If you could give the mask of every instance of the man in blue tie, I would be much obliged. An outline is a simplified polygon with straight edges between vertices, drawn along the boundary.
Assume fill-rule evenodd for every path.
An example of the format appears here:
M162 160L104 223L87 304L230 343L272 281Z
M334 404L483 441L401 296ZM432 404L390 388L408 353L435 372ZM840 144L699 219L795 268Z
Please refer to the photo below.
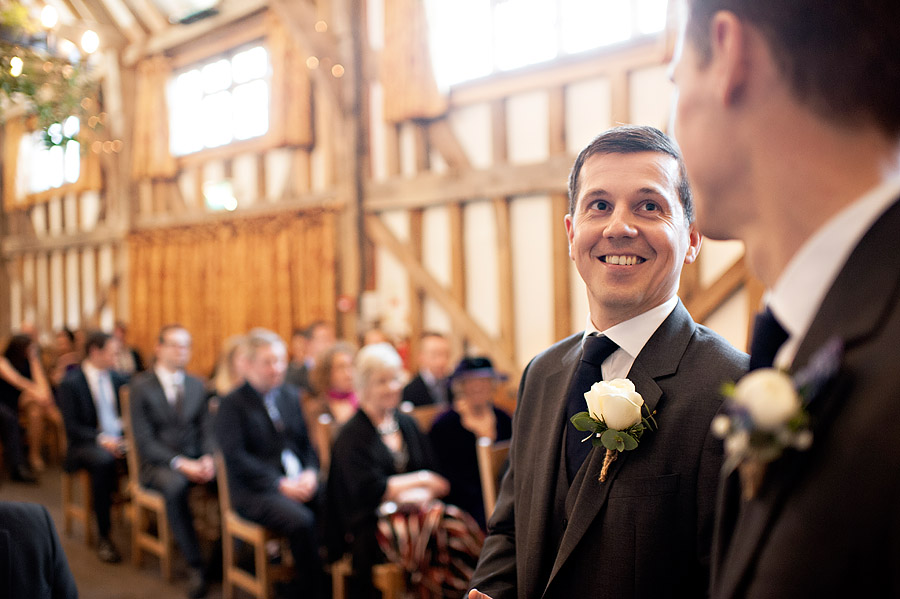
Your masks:
M228 482L235 511L244 517L287 537L294 557L295 578L291 592L299 595L302 583L305 597L321 598L323 580L316 523L318 507L321 503L318 485L319 461L310 441L300 403L300 393L297 388L284 383L287 361L285 344L274 332L255 328L247 337L248 357L244 384L223 399L217 413L214 427L215 435L225 460L228 473Z
M721 442L710 433L710 423L720 406L722 381L737 379L746 367L746 357L710 330L694 322L676 294L683 265L694 262L702 240L693 225L693 206L679 151L670 139L654 128L628 126L610 130L595 138L578 156L569 179L569 212L564 217L570 256L585 283L590 311L584 331L562 340L533 359L522 376L513 427L509 469L503 481L484 547L472 583L471 598L518 599L594 596L652 599L703 597L708 584L714 498L722 456ZM656 429L645 432L636 448L616 454L616 461L607 462L607 450L581 441L587 436L569 421L574 414L588 410L584 395L594 382L628 378L656 421ZM605 413L612 427L614 413Z
M98 555L103 562L113 563L120 561L120 554L110 538L110 512L112 496L117 484L117 459L124 457L124 449L118 399L119 388L127 381L114 371L118 349L118 341L110 335L102 332L93 332L88 335L85 348L86 358L79 368L70 370L59 386L59 400L68 439L68 449L64 467L69 472L87 468L91 478L94 508L99 532Z

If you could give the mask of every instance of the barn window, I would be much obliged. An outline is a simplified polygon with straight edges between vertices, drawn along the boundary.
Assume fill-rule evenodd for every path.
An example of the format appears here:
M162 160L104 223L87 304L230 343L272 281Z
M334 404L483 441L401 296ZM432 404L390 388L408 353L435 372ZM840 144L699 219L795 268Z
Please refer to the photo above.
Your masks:
M66 184L78 182L81 169L81 145L77 139L81 124L77 117L72 116L62 122L49 126L46 131L36 131L23 136L19 148L20 165L17 169L25 179L24 186L26 193L36 193L61 187Z
M665 29L667 17L667 0L454 0L426 0L433 63L439 84L444 87L496 73L532 65L658 33Z
M218 147L237 141L255 138L266 134L269 128L269 87L270 67L268 53L264 46L256 45L241 48L232 52L186 68L174 73L168 89L168 99L170 115L170 149L174 155L180 156L208 148Z

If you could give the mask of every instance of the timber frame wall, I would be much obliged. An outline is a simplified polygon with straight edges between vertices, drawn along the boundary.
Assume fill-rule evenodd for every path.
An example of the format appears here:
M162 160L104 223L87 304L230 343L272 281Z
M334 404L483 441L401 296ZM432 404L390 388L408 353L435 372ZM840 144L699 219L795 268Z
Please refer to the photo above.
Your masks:
M330 313L343 337L354 338L365 325L358 309L366 291L378 293L379 256L390 255L407 273L407 331L413 356L419 334L427 328L425 304L432 301L447 316L457 353L474 348L491 356L500 369L516 377L529 356L517 352L516 312L524 309L516 295L511 206L517 197L546 196L553 215L566 213L566 181L574 156L567 134L570 90L581 82L602 78L610 87L608 123L634 123L633 75L666 64L672 44L670 35L643 40L546 67L537 67L454 88L446 117L386 124L377 118L378 50L369 47L367 6L364 0L249 0L226 2L221 15L180 30L165 24L146 0L139 17L131 22L109 7L123 0L81 0L75 4L123 32L124 44L107 52L102 82L111 135L124 141L122 153L102 155L103 187L101 193L62 191L45 194L3 214L0 334L17 328L22 321L32 321L45 333L61 326L109 328L114 320L136 321L142 315L129 313L130 275L127 239L130 234L266 216L301 218L305 211L328 211L337 214L335 297L343 298L344 310ZM136 60L160 51L172 56L226 50L244 41L268 11L278 17L301 47L311 54L336 57L347 71L339 80L323 69L312 71L315 147L270 150L247 142L235 150L207 151L179 160L176 180L133 183L130 170ZM467 243L466 207L487 202L493 215L498 322L487 328L474 316L466 267L476 249ZM740 258L704 283L698 264L684 270L680 295L698 322L704 321L738 292L745 294L750 312L762 294ZM580 328L583 315L573 310L573 271L561 222L548 226L552 252L552 337L557 340ZM508 115L511 99L536 91L546 96L546 153L540 160L522 163L510 160L516 122ZM202 185L209 168L230 177L253 174L252 200L229 215L207 213L202 201ZM454 122L454 115L478 104L489 107L490 161L474 160ZM437 207L446 215L449 273L438 275L424 259L424 215ZM276 164L287 164L287 178L277 195L267 188ZM387 221L405 214L407 235L398 235ZM147 354L154 346L151 334L132 340ZM214 356L194 357L196 369L205 373ZM330 23L327 36L314 30L319 19ZM662 128L666 122L648 122Z

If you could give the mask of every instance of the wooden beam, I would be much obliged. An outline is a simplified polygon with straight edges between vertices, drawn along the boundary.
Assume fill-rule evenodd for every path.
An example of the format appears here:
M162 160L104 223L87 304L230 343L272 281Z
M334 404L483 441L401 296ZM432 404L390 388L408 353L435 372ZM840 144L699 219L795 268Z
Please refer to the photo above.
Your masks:
M609 77L611 90L611 116L610 121L614 126L622 124L626 124L630 123L630 96L629 73L626 69L611 74Z
M451 284L450 291L452 297L457 304L463 307L467 306L465 251L463 203L454 203L447 206L449 224ZM461 355L463 351L463 340L457 335L451 335L450 339L453 355Z
M140 21L144 23L153 35L159 35L170 26L167 18L162 14L154 3L149 0L127 0L128 4L131 6L136 18Z
M412 281L417 285L430 297L439 303L445 310L458 333L469 338L491 356L501 371L514 372L518 369L501 344L487 334L466 312L464 308L456 302L451 293L438 282L415 258L409 248L396 238L377 216L369 215L365 220L367 234L377 245L391 252L406 269Z
M744 257L741 257L712 284L703 291L696 294L693 300L685 304L695 321L702 323L748 280L749 274Z
M580 53L569 58L558 59L546 64L520 69L507 73L499 73L483 80L460 84L454 87L450 94L450 107L457 107L488 102L500 97L508 97L536 90L544 90L576 81L606 77L618 72L629 71L636 68L667 63L665 41L662 35L646 37L611 48L606 48L591 52Z
M446 118L442 118L432 122L429 126L428 132L431 146L438 150L451 171L459 171L466 170L471 168L471 162L465 150L459 141Z
M572 288L570 282L570 259L568 253L568 239L564 228L563 219L568 210L568 196L563 194L552 194L551 199L551 217L549 225L551 238L552 256L553 296L554 320L554 339L561 339L572 333Z
M61 251L70 248L97 245L114 241L122 238L126 233L125 229L114 228L101 225L89 232L81 232L73 234L65 234L37 239L26 239L15 237L5 237L2 241L2 253L8 259L25 253L42 251L46 252Z
M509 200L503 196L493 200L497 231L497 265L500 331L500 342L506 353L515 361L516 346L515 309L515 284L513 266L512 237Z
M225 4L225 8L217 15L188 25L181 25L164 29L161 33L142 42L128 46L123 53L123 64L127 66L133 66L137 61L146 56L165 52L192 41L209 33L252 15L264 9L269 2L266 0L243 0L239 2L229 2Z
M122 0L97 0L112 20L128 41L131 44L138 43L146 38L146 34L140 25L135 19L134 15Z
M409 311L408 320L410 335L409 334L410 356L417 361L420 349L420 339L424 326L424 313L425 295L421 288L410 279L409 284ZM408 212L409 222L409 243L413 256L417 262L422 263L423 257L423 231L424 209L415 209ZM414 366L418 369L418 362Z
M489 197L560 193L565 193L568 174L575 157L563 156L552 156L546 162L533 164L499 164L490 168L458 173L424 174L412 179L399 177L388 181L368 183L365 207L367 211L377 211L425 207L460 201Z

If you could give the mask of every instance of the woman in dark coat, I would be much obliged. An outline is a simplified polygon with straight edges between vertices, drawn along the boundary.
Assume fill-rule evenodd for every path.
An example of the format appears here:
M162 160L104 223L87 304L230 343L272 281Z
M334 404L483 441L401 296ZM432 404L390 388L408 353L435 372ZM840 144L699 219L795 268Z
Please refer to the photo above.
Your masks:
M415 558L393 543L392 534L398 526L404 526L407 518L418 518L446 508L437 500L448 492L450 486L445 479L431 470L435 461L427 438L417 428L414 420L396 410L400 400L402 361L390 344L376 344L363 348L357 355L355 367L360 410L342 427L334 445L328 483L328 531L332 536L329 543L332 558L336 559L347 553L351 553L353 565L349 597L378 597L371 581L371 571L374 564L384 561L388 552L393 561L401 561L414 577L412 583L425 583L430 563L413 563ZM420 535L438 531L442 517L437 517L438 526L434 528L422 527ZM427 559L436 552L430 551L417 557Z
M494 442L508 440L511 436L512 421L508 414L493 405L493 400L500 377L495 371L490 360L485 357L466 357L459 363L450 378L453 395L452 408L439 417L434 423L429 434L438 461L436 470L450 481L450 492L444 500L461 508L474 517L483 530L486 526L486 518L476 451L476 441L480 438L487 438Z

